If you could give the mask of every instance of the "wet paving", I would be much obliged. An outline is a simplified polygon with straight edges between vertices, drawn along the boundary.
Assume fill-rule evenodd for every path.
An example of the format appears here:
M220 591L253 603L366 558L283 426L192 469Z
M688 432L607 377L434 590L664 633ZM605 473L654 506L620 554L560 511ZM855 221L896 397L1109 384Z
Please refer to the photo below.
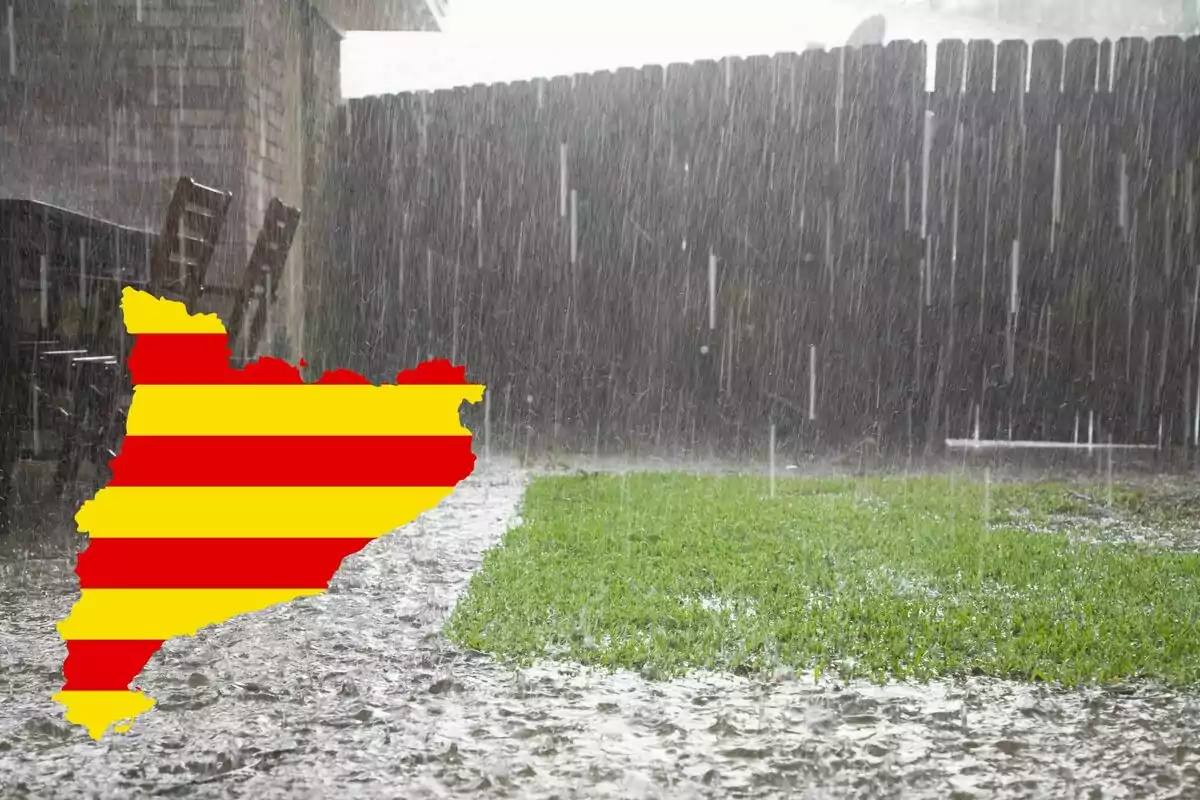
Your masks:
M518 671L452 647L441 635L442 622L487 547L514 521L527 472L498 458L484 466L437 509L347 561L327 594L244 617L165 645L138 681L160 705L136 721L131 732L93 743L48 698L60 685L63 647L52 627L76 599L70 561L34 558L0 575L0 795L19 797L506 797L1200 797L1200 697L1145 687L1123 692L1093 690L1062 692L988 679L876 687L781 675L771 682L704 674L662 684L628 672L612 674L559 664Z

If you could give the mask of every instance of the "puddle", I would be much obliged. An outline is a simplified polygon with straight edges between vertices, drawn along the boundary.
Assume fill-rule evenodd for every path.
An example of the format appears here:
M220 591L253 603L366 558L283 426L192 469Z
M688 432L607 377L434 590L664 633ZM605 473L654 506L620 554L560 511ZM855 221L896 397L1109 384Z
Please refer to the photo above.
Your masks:
M834 684L784 672L761 682L727 675L697 674L667 683L550 662L518 672L452 646L440 635L442 623L481 557L514 516L525 477L511 462L496 460L420 520L348 559L328 593L235 620L165 646L137 681L160 705L137 720L131 732L93 743L52 702L64 650L52 627L76 598L69 561L38 559L0 573L0 769L7 796L354 797L761 797L765 796L876 797L1177 796L1200 783L1200 711L1194 697L1144 687L1124 693L1097 690L1064 692L992 680L878 686Z

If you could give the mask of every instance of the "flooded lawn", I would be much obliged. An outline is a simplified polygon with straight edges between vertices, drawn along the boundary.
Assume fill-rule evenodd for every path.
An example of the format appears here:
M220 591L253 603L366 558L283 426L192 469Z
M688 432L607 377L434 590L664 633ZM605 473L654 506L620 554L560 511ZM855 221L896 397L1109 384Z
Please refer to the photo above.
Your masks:
M640 473L539 478L526 493L523 525L505 535L503 547L490 552L448 627L453 639L466 646L524 662L553 653L582 663L629 668L665 678L699 668L754 675L794 669L876 679L984 676L1077 685L1148 679L1183 688L1200 684L1200 554L1098 541L1117 528L1091 524L1087 495L1062 485L971 482L961 477L771 480L762 477ZM1050 530L1064 516L1071 521L1071 533Z
M887 484L777 484L775 500L762 497L767 482L745 478L684 503L594 505L565 550L553 551L543 513L570 491L636 499L665 477L579 478L536 484L525 524L491 555L454 619L454 638L479 637L486 604L497 621L493 629L522 667L453 645L443 634L444 622L488 550L514 521L527 475L500 461L481 469L439 508L348 560L327 594L242 618L165 645L138 682L161 702L128 732L94 744L48 698L61 684L62 647L52 626L76 598L70 561L60 557L5 563L0 574L0 774L12 796L349 797L726 797L731 796L1186 797L1200 781L1200 695L1187 687L1198 653L1153 648L1127 636L1090 652L1083 639L1071 639L1086 663L1103 663L1112 679L1140 670L1159 679L1122 681L1115 687L1066 689L970 674L970 665L1026 662L1050 649L1030 631L1010 653L964 650L962 676L877 684L838 677L839 663L819 678L786 670L787 643L801 638L770 619L784 601L834 613L851 627L822 634L832 664L837 645L871 667L870 636L879 620L906 631L924 618L893 616L904 610L936 607L949 585L978 608L1044 611L1085 609L1125 632L1194 607L1178 583L1156 589L1158 579L1196 580L1191 554L1097 547L1054 527L1094 519L1083 500L1016 489L987 490L960 480L949 500ZM957 526L976 525L983 565L965 560L963 577L949 570L950 555L924 541L953 507ZM802 566L805 537L756 544L750 521L766 519L771 525L807 530L837 557L834 567ZM851 544L865 546L863 519L918 525L914 542L898 536L886 546L892 560L853 558ZM1187 513L1152 521L1133 493L1108 506L1115 518L1188 528ZM839 578L868 597L855 617L837 598ZM1194 618L1163 632L1162 648L1195 637ZM677 548L684 565L666 572L647 549ZM804 528L823 509L840 509L841 529ZM624 576L600 580L618 567L630 569L648 603L639 608ZM1160 610L1113 600L1092 585L1154 600ZM713 668L666 679L698 654L709 654ZM1073 660L1039 656L1031 663L1069 677ZM1038 577L1023 594L981 589L1013 585L1017 574ZM792 571L823 591L763 577ZM986 638L965 625L954 627L963 642ZM643 622L652 639L618 635ZM517 566L523 536L528 570L505 576ZM680 521L676 530L654 526L669 512ZM955 650L946 647L941 661L926 655L935 674ZM738 497L721 516L709 504ZM610 671L601 662L638 667Z

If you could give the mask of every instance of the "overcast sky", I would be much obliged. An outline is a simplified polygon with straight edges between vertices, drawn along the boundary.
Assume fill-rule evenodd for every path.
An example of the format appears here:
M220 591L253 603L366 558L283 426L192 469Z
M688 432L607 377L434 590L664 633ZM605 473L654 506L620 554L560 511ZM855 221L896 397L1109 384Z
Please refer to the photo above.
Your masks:
M442 33L348 33L342 48L343 94L348 97L499 82L643 65L802 50L809 42L838 47L862 19L883 11L888 21L887 39L939 40L945 38L1034 38L1065 35L1061 32L1011 28L976 19L929 13L927 0L606 0L452 0Z
M524 79L629 66L802 49L808 41L840 41L879 4L791 0L487 0L454 0L442 33L348 33L342 51L343 92L346 97Z

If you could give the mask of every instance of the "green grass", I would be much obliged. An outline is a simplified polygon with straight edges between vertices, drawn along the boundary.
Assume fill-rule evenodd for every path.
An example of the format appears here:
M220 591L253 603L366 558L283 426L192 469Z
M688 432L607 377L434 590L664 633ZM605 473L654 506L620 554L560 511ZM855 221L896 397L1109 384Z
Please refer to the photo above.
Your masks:
M984 485L948 478L853 480L779 480L775 499L769 499L766 478L644 474L540 478L526 492L522 525L507 533L500 547L488 552L446 631L458 644L522 664L551 655L589 664L636 669L660 678L699 668L758 673L787 667L878 680L976 674L1078 685L1148 679L1178 686L1200 684L1200 555L1128 546L1079 544L1065 533L1031 532L1063 516L1082 518L1096 510L1075 491L1059 485ZM1125 489L1114 494L1113 508L1152 517L1145 495Z

